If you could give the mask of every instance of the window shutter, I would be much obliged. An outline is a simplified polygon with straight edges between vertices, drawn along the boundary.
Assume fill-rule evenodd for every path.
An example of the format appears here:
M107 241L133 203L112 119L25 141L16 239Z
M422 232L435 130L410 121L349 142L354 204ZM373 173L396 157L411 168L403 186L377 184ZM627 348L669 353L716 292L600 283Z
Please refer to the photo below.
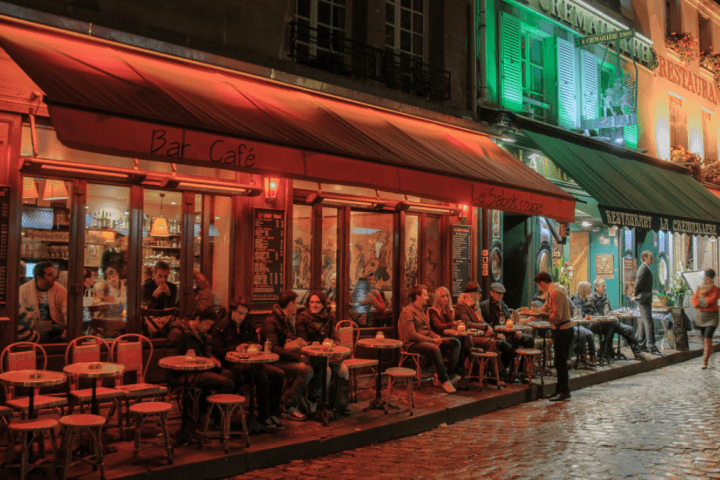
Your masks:
M557 44L557 87L558 91L557 96L557 117L558 125L565 128L577 128L576 80L575 51L574 44L560 38L556 38Z
M581 63L581 96L582 120L590 120L598 118L599 114L600 77L597 57L588 51L580 50L581 55L580 59Z
M625 145L633 149L637 149L638 141L638 124L629 125L625 126L623 132Z
M521 51L521 41L520 20L512 15L503 12L502 16L501 31L501 51L500 55L501 59L500 63L501 73L501 101L503 106L509 110L518 111L522 111L522 74Z

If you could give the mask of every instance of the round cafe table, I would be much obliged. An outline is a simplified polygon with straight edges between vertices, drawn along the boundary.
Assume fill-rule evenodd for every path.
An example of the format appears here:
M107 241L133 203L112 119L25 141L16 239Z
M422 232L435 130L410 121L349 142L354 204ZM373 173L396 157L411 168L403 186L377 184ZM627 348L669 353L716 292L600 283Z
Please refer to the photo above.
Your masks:
M264 364L279 361L279 354L260 352L254 355L242 354L231 352L226 355L226 361L234 363L245 364L250 366L249 371L250 376L249 381L250 386L249 407L249 411L247 421L249 426L254 419L255 397L255 386L254 380L256 368ZM259 430L259 425L255 425L249 429Z
M30 389L28 400L28 415L31 420L37 418L37 413L34 406L35 394L35 389L47 386L59 385L65 382L66 377L63 373L59 372L43 370L17 370L0 374L0 384L16 387L25 387Z
M401 348L403 344L401 340L382 338L383 339L371 338L366 338L358 340L357 344L363 347L368 348L377 349L378 353L378 365L376 381L376 398L370 402L369 406L362 410L365 412L374 409L381 410L385 410L385 403L382 397L381 370L382 350L398 349ZM390 408L398 408L391 405Z
M317 346L309 345L302 348L302 352L307 355L312 357L321 358L323 363L322 374L322 394L320 404L318 411L322 420L323 426L329 426L329 410L327 404L327 369L330 357L345 357L351 353L349 348L341 346L335 346L326 350L323 346Z
M71 377L78 378L83 378L98 379L110 377L115 377L123 374L126 366L110 362L82 362L66 365L63 369L64 373ZM91 390L91 413L94 415L99 415L99 405L97 399L97 382L93 380Z
M158 363L160 367L169 370L183 372L183 401L181 417L181 429L175 434L175 446L185 445L194 439L200 439L190 426L190 411L189 406L192 401L195 405L195 401L190 392L191 386L189 376L190 372L197 372L209 370L217 366L212 360L202 357L188 357L181 355L161 358Z

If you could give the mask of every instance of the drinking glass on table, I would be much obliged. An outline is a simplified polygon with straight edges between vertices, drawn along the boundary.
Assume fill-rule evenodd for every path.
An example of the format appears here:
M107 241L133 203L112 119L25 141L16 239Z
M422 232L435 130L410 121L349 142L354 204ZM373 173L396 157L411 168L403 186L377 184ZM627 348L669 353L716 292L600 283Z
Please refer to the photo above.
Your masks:
M188 349L185 356L190 359L195 359L196 357L196 351L195 353L194 349Z

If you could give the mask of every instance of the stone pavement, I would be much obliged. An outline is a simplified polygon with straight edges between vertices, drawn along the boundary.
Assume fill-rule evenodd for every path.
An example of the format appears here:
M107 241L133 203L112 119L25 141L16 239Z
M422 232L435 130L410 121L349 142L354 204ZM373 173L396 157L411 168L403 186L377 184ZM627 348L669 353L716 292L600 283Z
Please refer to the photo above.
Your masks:
M556 404L545 400L527 403L434 429L425 433L310 460L298 460L290 463L229 478L233 480L252 479L431 478L536 479L605 479L628 478L644 479L675 478L687 479L720 478L720 394L720 357L714 369L700 370L701 359L697 359L573 392L571 401Z

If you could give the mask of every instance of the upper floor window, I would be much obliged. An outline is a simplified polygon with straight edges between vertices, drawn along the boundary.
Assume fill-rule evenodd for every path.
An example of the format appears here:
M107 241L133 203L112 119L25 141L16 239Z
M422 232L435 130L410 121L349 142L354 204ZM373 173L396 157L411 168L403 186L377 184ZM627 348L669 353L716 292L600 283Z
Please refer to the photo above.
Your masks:
M425 0L386 0L386 47L391 49L398 53L411 56L414 60L422 62L425 60Z
M712 23L709 18L698 15L699 29L699 46L701 52L707 51L712 45Z
M342 53L346 27L346 0L296 0L296 7L295 20L298 26L298 34L295 45L298 58L305 59L322 59L326 57Z
M541 120L545 120L545 113L548 107L545 101L545 78L543 62L544 56L543 39L530 32L523 32L521 35L521 55L522 77L523 107L532 117Z
M665 0L665 20L666 34L682 31L681 11L680 2L679 0Z

